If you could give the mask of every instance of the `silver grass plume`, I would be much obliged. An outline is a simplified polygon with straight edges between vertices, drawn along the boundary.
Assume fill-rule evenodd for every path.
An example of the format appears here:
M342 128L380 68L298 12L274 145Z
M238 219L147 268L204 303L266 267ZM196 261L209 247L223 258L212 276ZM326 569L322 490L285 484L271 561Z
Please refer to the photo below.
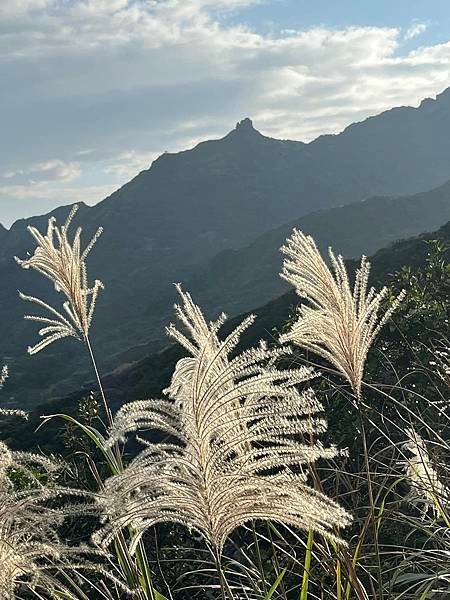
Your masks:
M55 218L51 217L48 222L47 233L43 234L32 225L27 228L38 244L33 255L26 259L15 258L18 264L25 269L33 269L48 278L53 284L56 291L62 293L66 299L63 304L63 312L57 310L41 299L20 293L21 298L31 302L50 313L48 317L31 315L26 315L25 319L41 323L45 326L38 333L43 339L34 346L27 349L30 354L35 354L57 340L67 337L74 337L85 342L89 332L99 291L104 288L102 282L96 279L91 288L88 283L86 259L102 231L100 227L83 251L81 247L81 227L76 230L73 240L69 241L68 230L79 206L74 205L64 225L60 227L56 224Z
M7 365L5 365L1 368L0 375L0 389L3 388L4 385L9 375L9 373Z
M405 293L400 294L382 316L378 316L388 293L386 286L377 292L374 288L368 288L370 264L366 257L362 257L360 266L356 273L353 289L350 284L344 261L341 255L336 256L329 248L331 270L322 257L312 237L294 229L293 233L281 250L287 257L284 261L281 277L293 285L300 297L305 299L307 303L300 306L297 320L289 332L281 336L280 342L292 342L322 357L334 366L349 382L357 398L360 399L364 368L368 352L379 331L397 308Z
M55 573L63 569L67 572L77 573L81 570L94 571L111 580L120 587L120 583L99 565L98 558L107 556L103 551L85 546L70 547L60 541L57 531L67 517L93 513L92 504L60 502L71 496L85 498L87 494L79 490L58 487L52 482L53 474L61 469L62 464L39 454L12 450L0 439L0 599L13 600L22 596L22 591L34 592L33 596L50 598L73 597L65 584L55 578ZM10 409L0 409L0 415L5 416L15 415L27 418L27 414L20 410ZM20 473L20 488L16 489L12 476ZM2 385L9 374L5 366L0 377ZM90 560L91 556L97 557L95 561Z
M225 541L232 531L249 520L272 520L307 530L312 529L331 538L336 527L345 527L350 521L349 515L331 499L310 487L307 482L307 466L320 458L333 458L339 453L335 447L324 448L320 443L308 444L303 441L305 437L316 436L327 428L320 414L322 406L311 390L299 391L296 386L313 378L312 370L305 367L280 371L275 363L290 351L285 348L269 349L264 345L238 353L236 349L241 335L254 321L253 315L247 318L222 341L217 333L225 319L224 314L215 322L207 323L199 307L178 287L182 302L175 312L187 331L183 333L171 324L167 333L177 340L192 356L178 360L167 395L169 399L137 401L123 406L116 415L108 444L113 445L139 429L159 430L168 437L162 443L141 440L145 447L122 473L109 479L99 497L104 526L94 535L94 541L107 546L119 529L129 526L136 532L132 550L147 529L160 522L176 522L201 534L214 554L220 554Z
M435 360L429 362L430 366L435 367L438 374L444 383L450 384L450 348L444 345L439 349L435 349Z
M65 502L70 496L84 498L87 494L79 490L59 487L55 485L41 482L40 477L51 479L53 473L61 468L60 464L43 456L34 453L13 451L5 443L0 441L0 599L5 600L15 600L22 597L22 591L34 592L37 597L56 598L75 598L63 580L55 578L57 573L64 572L69 582L68 573L78 575L81 571L94 572L113 583L116 588L128 593L128 588L109 571L105 569L99 559L103 560L108 557L105 552L99 549L82 545L78 546L69 546L60 540L58 530L67 517L93 514L92 504ZM20 472L27 482L18 491L12 482L10 475Z
M412 456L407 456L404 462L404 467L407 479L411 488L408 498L411 502L421 502L425 508L425 513L428 508L432 509L434 513L440 514L442 509L446 509L450 507L450 488L443 483L435 469L424 441L420 435L412 428L407 428L406 433L409 440L403 445L403 449L409 452Z
M8 409L0 408L0 416L17 416L22 417L26 419L28 418L27 412L17 409ZM0 389L2 389L9 375L8 368L5 364L0 371Z
M56 464L42 456L29 453L15 452L9 449L4 443L0 441L0 598L7 600L14 599L19 588L31 590L44 590L51 595L58 585L52 574L55 560L60 562L65 554L70 550L60 543L57 534L57 529L65 518L63 511L48 509L47 502L58 493L42 485L33 473L36 466L48 473L57 468ZM30 483L22 491L16 491L9 477L10 471L19 471L25 474Z

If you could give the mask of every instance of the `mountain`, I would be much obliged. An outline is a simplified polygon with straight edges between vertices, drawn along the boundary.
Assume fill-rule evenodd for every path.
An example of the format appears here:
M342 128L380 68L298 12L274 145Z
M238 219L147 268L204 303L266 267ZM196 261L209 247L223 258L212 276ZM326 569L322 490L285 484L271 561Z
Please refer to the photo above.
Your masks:
M170 344L164 349L130 365L123 365L105 377L104 383L116 406L134 399L160 396L163 389L168 386L176 361L186 355L186 351L177 344ZM371 267L370 284L379 287L388 284L393 274L406 265L415 270L425 266L429 248L425 242L429 240L441 240L450 247L450 220L437 230L394 242L380 249L370 257ZM300 300L294 290L290 287L287 292L278 297L256 307L227 321L222 332L224 336L238 325L248 314L254 314L256 318L255 323L242 335L241 342L244 348L257 345L261 339L268 341L274 340L274 329L280 332ZM349 273L355 273L360 261L346 260ZM215 319L221 313L220 309L204 311L207 318ZM201 305L198 295L194 295L194 300Z
M234 315L270 300L283 293L289 286L278 276L282 263L282 256L279 250L294 227L313 236L322 252L326 253L329 246L347 258L356 258L363 254L370 255L379 249L398 239L411 237L425 231L433 231L450 219L450 181L434 190L409 196L383 197L373 197L364 201L326 210L317 211L267 232L256 239L252 244L240 249L223 251L197 269L193 277L186 281L186 287L196 293L200 303L214 310L224 310Z
M81 206L76 224L82 226L86 238L101 224L106 230L91 256L90 274L105 281L106 289L99 300L93 334L101 370L105 371L162 346L163 329L172 296L172 281L198 281L198 271L219 253L228 249L237 250L251 243L263 233L319 210L323 211L323 222L335 218L325 216L326 209L357 202L374 195L396 195L422 191L444 183L450 177L450 94L448 90L433 100L424 101L418 108L398 108L349 127L339 135L321 137L310 143L271 139L257 132L249 119L244 119L224 138L201 143L191 150L161 156L145 171L94 207ZM13 255L24 256L33 246L26 228L30 223L45 228L48 215L16 222L8 232L0 232L0 330L3 359L9 363L11 374L9 401L30 404L60 394L51 382L64 382L64 389L75 389L86 379L88 366L80 347L70 339L35 357L24 356L24 350L35 339L31 324L22 320L22 314L30 309L17 299L17 289L53 299L48 283L19 269L13 261ZM71 207L62 207L53 212L59 221L64 219ZM362 233L366 230L367 238L375 223L361 222ZM228 295L226 301L231 308L236 301ZM393 227L391 237L404 235ZM238 299L241 290L234 291Z
M185 350L176 344L170 344L164 349L146 356L130 364L124 364L103 378L103 383L109 400L114 410L120 405L131 400L160 397L163 389L168 386L176 362L186 354ZM32 411L28 421L18 420L10 421L3 433L4 439L14 447L20 449L27 449L38 446L48 452L61 451L61 421L55 420L36 431L41 422L40 415L65 412L73 415L81 396L96 388L95 382L90 380L83 391L79 390L72 394L37 406ZM390 276L404 265L409 265L414 269L425 266L428 248L425 241L432 239L439 239L450 245L450 221L437 231L400 241L378 251L371 258L372 267L371 283L378 286L389 282ZM281 296L251 311L256 317L255 323L241 337L241 347L245 348L257 345L261 339L272 340L274 335L274 327L279 332L300 300L292 289ZM226 335L244 319L245 314L237 316L226 323L221 334ZM220 311L209 311L205 312L207 318L216 318ZM357 266L356 261L349 261L349 272L353 273ZM195 295L194 300L199 301Z

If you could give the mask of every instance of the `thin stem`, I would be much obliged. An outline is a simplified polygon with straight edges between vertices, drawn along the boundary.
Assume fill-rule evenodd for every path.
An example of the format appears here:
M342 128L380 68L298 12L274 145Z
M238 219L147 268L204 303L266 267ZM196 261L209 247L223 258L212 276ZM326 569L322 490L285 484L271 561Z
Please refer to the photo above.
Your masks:
M136 555L137 563L141 573L141 575L139 578L141 584L144 589L145 597L151 600L156 600L155 596L155 592L152 583L152 579L150 570L148 564L148 560L146 554L145 547L141 539L136 550Z
M155 600L155 592L152 584L152 580L144 545L141 539L138 545L136 552L136 559L140 575L138 573L137 584L141 585L145 598L150 598L150 600ZM100 392L102 397L109 426L113 427L113 420L112 413L108 404L99 372L90 340L87 334L85 340L90 356ZM113 450L116 456L118 468L123 470L123 465L121 459L119 447L115 443ZM125 542L125 555L129 558Z
M96 361L90 341L89 337L90 336L86 335L85 340L90 356L93 367L101 395L103 401L108 422L111 428L113 424L112 414L107 401L103 386L97 365Z
M264 569L259 542L256 530L255 522L253 519L252 524L252 529L257 558L263 590L264 595L267 595L267 591L266 580Z
M272 530L268 521L267 523L268 539L269 537L270 541L272 553L272 561L275 569L275 573L277 578L282 571L277 558L276 547L274 543L272 534ZM285 587L281 579L280 584L280 591L284 600L287 600L286 592Z
M360 403L358 413L360 421L363 445L364 461L367 474L368 491L370 514L373 529L375 553L377 558L378 573L377 574L379 590L379 596L380 600L383 600L383 587L381 561L378 539L378 529L375 514L375 508L373 492L372 480L370 472L368 447L367 444L367 436L364 422L365 418L365 414Z
M304 568L302 581L301 592L298 600L307 600L308 594L309 582L311 566L312 551L314 543L314 532L312 528L310 528L308 534L305 558L304 563Z
M341 566L341 562L339 557L337 557L336 564L336 600L342 600L342 581Z
M212 551L217 572L219 576L221 595L221 600L233 600L234 598L232 591L227 581L224 573L222 567L221 554L218 548L214 547Z
M336 561L337 559L336 570L337 570L339 564L339 577L341 577L341 571L342 563L340 557L342 554L346 566L348 577L348 581L346 591L346 599L348 600L351 590L355 592L359 600L367 600L368 597L361 585L355 569L356 564L355 555L352 560L347 549L348 548L339 546L339 544L332 544L336 554ZM315 464L311 464L310 469L314 484L314 488L320 492L324 493L322 483ZM310 444L312 445L316 443L315 437L310 436ZM334 533L338 538L340 534L338 528L335 528ZM367 527L365 525L362 534L362 539L360 536L360 543L363 538Z

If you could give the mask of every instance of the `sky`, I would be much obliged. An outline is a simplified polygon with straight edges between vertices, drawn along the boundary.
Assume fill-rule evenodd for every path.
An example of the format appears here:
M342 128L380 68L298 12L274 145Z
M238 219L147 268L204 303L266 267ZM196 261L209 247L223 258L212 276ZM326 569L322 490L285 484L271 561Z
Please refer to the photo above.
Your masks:
M45 212L58 205L81 201L91 204L100 201L149 165L162 151L174 152L191 147L203 139L223 137L242 118L250 116L256 128L268 136L308 141L324 133L337 133L349 124L398 105L417 106L424 97L434 97L450 85L450 2L446 0L25 0L0 0L0 220L6 227L19 218Z

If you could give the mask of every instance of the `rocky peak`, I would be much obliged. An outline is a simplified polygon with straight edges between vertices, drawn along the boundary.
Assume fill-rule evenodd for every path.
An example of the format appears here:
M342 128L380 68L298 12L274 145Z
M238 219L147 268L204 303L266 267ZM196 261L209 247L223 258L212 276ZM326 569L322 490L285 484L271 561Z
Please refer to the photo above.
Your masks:
M248 117L243 119L236 124L235 130L240 132L249 131L255 131L252 120Z

